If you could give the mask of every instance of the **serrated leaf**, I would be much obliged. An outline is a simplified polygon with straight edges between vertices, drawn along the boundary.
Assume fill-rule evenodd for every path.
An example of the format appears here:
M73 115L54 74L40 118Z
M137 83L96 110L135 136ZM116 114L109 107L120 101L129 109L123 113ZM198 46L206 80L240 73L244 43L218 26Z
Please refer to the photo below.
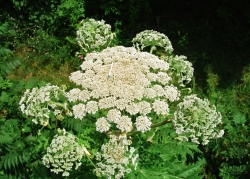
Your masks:
M21 155L17 156L19 157L19 160L22 164L23 162L23 160Z
M139 172L139 174L137 178L140 179L183 179L183 178L176 176L172 174L165 172L167 171L161 170L145 169L141 169Z
M7 144L12 143L13 139L12 137L6 134L4 135L0 135L0 144Z
M190 177L194 173L200 170L201 171L197 173L199 173L203 170L200 169L202 169L202 165L205 165L206 163L205 159L199 159L199 161L198 162L194 164L190 164L183 168L183 169L177 176L186 178Z
M7 161L9 169L13 168L12 167L12 157L11 156L8 158L7 159L8 163Z
M14 158L15 166L14 167L18 166L18 162L19 164L18 160L18 156L16 155Z
M4 169L7 170L8 168L8 158L5 158L4 163Z

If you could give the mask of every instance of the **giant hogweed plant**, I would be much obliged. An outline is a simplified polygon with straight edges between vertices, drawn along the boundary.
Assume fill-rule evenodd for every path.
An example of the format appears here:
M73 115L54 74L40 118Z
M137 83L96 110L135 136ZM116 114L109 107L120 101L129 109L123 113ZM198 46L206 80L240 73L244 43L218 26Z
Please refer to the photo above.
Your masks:
M193 73L192 64L183 56L172 56L173 49L171 43L166 36L154 31L145 31L140 33L133 39L134 47L115 46L103 48L103 44L108 46L110 38L93 37L95 30L91 29L91 33L87 30L80 33L93 35L84 37L79 42L86 55L78 71L72 72L69 78L77 87L68 89L49 84L40 88L27 89L24 94L19 104L22 111L27 117L31 116L33 122L38 130L38 135L43 135L43 130L54 130L56 134L51 138L50 143L39 160L52 172L67 177L78 173L80 177L87 173L93 177L114 178L203 178L202 169L205 162L197 145L206 145L210 140L222 137L224 131L217 126L222 123L220 113L216 111L216 107L210 104L207 99L201 99L185 85L191 81ZM166 50L164 55L159 56L152 54L152 50L157 50L156 45ZM105 37L106 31L103 27L104 32L95 31ZM149 52L143 51L146 46L151 47ZM86 44L90 38L91 44ZM103 23L97 21L96 24ZM94 50L100 48L104 50Z

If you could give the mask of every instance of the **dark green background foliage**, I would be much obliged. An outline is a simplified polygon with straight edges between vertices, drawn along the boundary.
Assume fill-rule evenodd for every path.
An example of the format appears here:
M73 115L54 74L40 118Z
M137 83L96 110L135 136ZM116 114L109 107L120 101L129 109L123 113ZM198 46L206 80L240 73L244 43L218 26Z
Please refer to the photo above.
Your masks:
M169 136L173 135L163 128L155 134L162 143L153 145L148 141L141 141L141 137L135 138L141 154L140 159L142 164L129 178L152 176L156 178L192 178L190 171L197 176L201 171L196 169L202 167L205 163L201 156L203 151L206 161L206 165L203 169L204 178L213 179L217 178L228 179L248 178L250 169L249 161L250 140L249 136L250 130L250 48L250 2L246 0L117 0L14 0L6 1L0 0L0 135L0 176L11 178L60 178L60 176L51 174L37 159L42 157L54 133L49 130L43 130L42 135L38 136L34 133L37 129L30 119L23 118L18 108L18 103L24 90L44 85L46 83L33 79L26 81L9 80L6 76L12 70L21 64L24 69L28 66L19 58L15 58L15 53L25 48L29 50L28 55L30 59L24 59L29 62L36 62L41 61L44 66L51 63L59 68L60 64L70 61L72 66L77 67L80 62L74 59L75 52L80 50L75 41L77 26L80 21L85 18L103 19L112 26L113 31L118 34L115 43L131 47L131 40L138 33L144 30L155 30L167 35L174 46L174 53L178 55L185 55L194 64L195 74L192 88L201 96L208 97L211 102L216 105L223 116L223 123L221 127L225 129L225 134L223 138L210 142L208 146L201 146L182 144L174 142L166 143L161 137L165 135ZM86 124L65 120L61 125L70 130L79 134L79 127ZM81 167L85 178L94 177L89 165ZM94 136L89 128L81 134L83 140L87 136ZM80 174L76 172L70 176L76 178ZM171 171L166 169L176 168ZM169 163L173 160L177 163Z

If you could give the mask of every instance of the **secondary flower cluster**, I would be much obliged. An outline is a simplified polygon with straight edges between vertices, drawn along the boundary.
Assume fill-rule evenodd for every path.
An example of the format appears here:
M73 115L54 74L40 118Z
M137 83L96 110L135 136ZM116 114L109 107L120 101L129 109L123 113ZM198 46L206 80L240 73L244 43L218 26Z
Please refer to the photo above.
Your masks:
M161 58L166 61L170 64L170 68L169 73L171 75L173 83L174 82L176 81L179 85L184 87L187 84L191 81L193 76L194 70L191 63L185 59L187 59L187 57L182 55L181 56L177 56L178 55L174 56L165 56Z
M167 36L164 34L160 33L156 31L150 30L146 30L137 34L135 38L133 38L132 43L133 41L133 45L137 50L141 51L145 49L144 48L149 47L158 48L155 46L157 46L163 49L166 53L170 54L173 52L173 48L171 43ZM155 50L154 48L153 50Z
M124 174L129 173L131 172L131 168L128 166L133 167L136 169L137 164L136 161L139 156L138 154L135 154L135 150L133 147L129 147L129 146L132 142L125 137L127 136L112 136L108 143L102 145L101 150L101 152L96 153L96 160L98 161L97 166L95 170L96 174L99 175L104 176L110 179L111 179L114 175L115 179L119 179L124 177Z
M115 35L115 34L111 32L111 27L109 24L105 24L105 21L101 20L102 21L97 21L93 19L88 19L80 22L81 27L77 30L77 37L76 39L79 45L84 51L86 53L92 52L95 51L100 51L104 49L109 46Z
M34 117L32 121L36 124L40 123L39 124L44 126L48 125L49 121L53 114L57 119L61 120L63 119L62 112L67 109L66 108L66 103L64 103L66 97L65 89L54 85L47 84L46 86L39 88L32 88L32 90L28 89L26 90L19 103L21 111L26 115Z
M74 88L67 93L68 100L77 104L73 106L73 114L75 118L83 119L88 114L94 114L100 111L106 111L105 114L99 117L96 122L96 131L105 132L109 131L112 126L114 126L122 132L129 132L135 126L138 131L144 132L150 130L151 122L151 113L155 113L158 115L167 115L169 112L169 103L179 99L180 93L176 87L170 84L172 78L168 75L169 65L166 61L161 60L156 56L146 52L137 52L135 48L130 47L116 46L118 47L108 48L98 53L91 53L87 54L84 61L81 66L82 71L73 72L70 77L70 80L82 87L82 89Z
M210 139L222 137L225 131L217 129L217 126L222 123L221 119L222 119L220 112L216 112L216 106L210 106L209 101L206 99L202 100L195 95L189 95L184 98L182 102L178 104L178 108L174 114L173 124L175 128L177 134L179 135L178 138L182 140L189 141L190 138L192 142L204 145L208 144Z
M48 168L52 168L51 171L57 174L60 172L63 172L62 176L69 176L69 172L75 164L75 169L76 171L81 164L81 160L84 155L85 147L81 146L77 143L77 139L74 135L69 133L64 130L58 129L58 131L59 135L55 135L50 145L47 149L47 154L44 155L42 159L42 163Z

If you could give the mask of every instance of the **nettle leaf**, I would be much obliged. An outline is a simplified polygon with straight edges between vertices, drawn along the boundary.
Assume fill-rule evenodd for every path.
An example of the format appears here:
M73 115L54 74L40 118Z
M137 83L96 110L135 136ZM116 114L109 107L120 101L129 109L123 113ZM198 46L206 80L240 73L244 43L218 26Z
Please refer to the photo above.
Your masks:
M236 124L245 124L246 120L246 116L240 112L238 112L238 113L234 115L233 119Z

